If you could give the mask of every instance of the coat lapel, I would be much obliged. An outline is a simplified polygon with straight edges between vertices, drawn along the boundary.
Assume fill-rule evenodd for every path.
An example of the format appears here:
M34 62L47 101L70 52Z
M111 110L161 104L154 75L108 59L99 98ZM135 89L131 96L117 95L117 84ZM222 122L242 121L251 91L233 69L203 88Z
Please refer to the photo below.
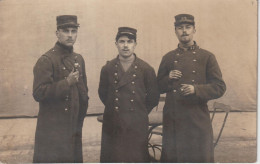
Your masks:
M122 66L120 66L118 67L119 71L118 70L119 76L119 81L117 86L116 87L117 89L121 87L126 85L127 84L132 82L137 77L136 75L136 71L137 59L138 61L137 56L135 60L126 72L124 72ZM118 62L119 64L119 60L118 58Z

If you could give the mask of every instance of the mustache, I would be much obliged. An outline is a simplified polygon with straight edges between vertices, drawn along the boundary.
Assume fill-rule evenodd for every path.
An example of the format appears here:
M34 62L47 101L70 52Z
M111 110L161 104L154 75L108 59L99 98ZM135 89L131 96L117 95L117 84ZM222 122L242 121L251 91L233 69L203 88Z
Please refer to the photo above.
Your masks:
M182 34L184 35L180 35L183 36L188 36L188 34Z

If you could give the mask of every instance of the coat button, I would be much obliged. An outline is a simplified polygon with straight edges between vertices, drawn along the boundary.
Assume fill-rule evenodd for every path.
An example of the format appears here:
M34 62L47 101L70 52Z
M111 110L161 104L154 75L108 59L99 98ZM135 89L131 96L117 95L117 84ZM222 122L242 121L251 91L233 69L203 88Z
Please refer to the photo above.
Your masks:
M196 54L196 52L194 51L191 53Z
M61 69L66 70L66 68L64 67Z
M69 110L67 109L69 108L65 108L65 111Z
M117 73L114 73L115 76L117 76Z
M134 109L132 108L130 108L130 111L134 111Z
M139 67L135 66L135 70L136 69Z
M193 69L192 73L196 73L195 69L194 71Z
M67 79L66 75L64 78L65 79Z
M136 77L136 74L133 74L133 77Z
M194 83L196 81L194 80L190 80Z
M181 54L178 53L175 55L179 56Z
M133 84L135 84L134 80L132 83Z
M118 101L118 98L115 98L116 101Z
M132 91L133 94L135 94L135 91Z
M198 60L195 59L192 61L196 62Z
M118 93L118 90L115 90L116 93Z
M115 110L115 111L119 111L119 109L116 105Z
M174 63L178 63L179 62L175 60Z
M134 100L132 99L129 101L134 102Z
M116 67L118 67L117 63L115 66Z
M117 84L117 81L114 81L115 84Z
M173 92L175 93L176 91L174 88Z

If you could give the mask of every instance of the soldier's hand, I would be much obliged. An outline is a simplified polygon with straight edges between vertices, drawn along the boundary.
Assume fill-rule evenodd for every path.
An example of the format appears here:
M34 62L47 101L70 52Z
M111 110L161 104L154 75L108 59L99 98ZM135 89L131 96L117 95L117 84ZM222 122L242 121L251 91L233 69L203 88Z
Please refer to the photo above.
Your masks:
M187 84L180 84L183 86L179 89L181 90L181 94L184 96L191 95L195 93L195 89L193 85Z
M182 76L182 72L181 72L178 70L171 70L169 74L169 78L172 79L180 79Z
M66 80L67 80L70 86L78 82L79 76L79 71L75 71L74 73L74 68L72 71L68 76Z

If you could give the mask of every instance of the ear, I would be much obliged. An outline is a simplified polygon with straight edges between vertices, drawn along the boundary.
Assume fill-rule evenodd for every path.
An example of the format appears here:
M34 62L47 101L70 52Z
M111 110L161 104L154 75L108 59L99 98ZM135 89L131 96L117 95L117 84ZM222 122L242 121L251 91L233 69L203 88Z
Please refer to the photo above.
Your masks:
M193 32L196 33L196 30L194 26Z
M177 34L176 27L174 27L174 33Z
M117 47L118 44L116 40L115 44Z
M60 31L56 30L56 36L59 37L59 32Z

